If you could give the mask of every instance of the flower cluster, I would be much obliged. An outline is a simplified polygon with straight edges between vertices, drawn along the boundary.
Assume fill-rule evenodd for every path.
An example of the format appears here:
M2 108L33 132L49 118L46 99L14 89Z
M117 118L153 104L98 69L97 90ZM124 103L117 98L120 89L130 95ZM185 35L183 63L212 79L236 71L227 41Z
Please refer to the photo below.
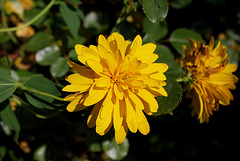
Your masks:
M169 68L165 63L154 63L158 57L154 52L156 48L156 44L150 43L142 45L142 40L140 36L136 36L132 43L124 39L123 35L116 33L114 33L106 39L103 35L98 36L98 46L90 45L89 48L79 44L74 47L78 56L78 60L86 66L81 66L73 62L68 62L71 68L77 71L77 73L69 75L66 79L70 84L63 88L63 91L72 92L76 92L64 98L65 101L71 101L67 107L67 110L71 112L82 110L90 106L94 105L91 113L88 118L87 123L89 127L96 127L96 131L99 135L103 135L107 133L113 125L115 132L115 139L117 143L122 143L127 135L128 129L134 133L138 130L145 135L149 133L150 129L149 124L144 113L150 115L158 110L158 103L154 97L168 95L163 86L166 86L166 77L163 73Z
M229 105L231 100L233 100L233 96L229 89L234 89L236 88L235 84L239 79L234 75L232 73L237 70L237 65L233 64L228 64L229 60L226 47L219 42L214 49L214 38L212 37L210 41L209 45L205 45L194 40L190 39L189 40L191 47L183 46L183 50L185 54L185 56L182 62L183 67L185 68L191 77L191 89L187 96L192 99L192 105L193 109L192 111L192 115L198 114L198 118L201 123L209 121L209 117L214 113L212 112L219 109L219 104L224 105Z

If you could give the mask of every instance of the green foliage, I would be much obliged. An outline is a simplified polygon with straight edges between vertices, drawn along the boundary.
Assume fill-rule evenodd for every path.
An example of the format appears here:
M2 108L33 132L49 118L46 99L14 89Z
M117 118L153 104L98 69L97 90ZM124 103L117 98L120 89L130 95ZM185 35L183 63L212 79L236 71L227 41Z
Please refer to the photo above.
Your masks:
M67 75L65 74L69 71L69 67L65 58L61 57L58 57L60 58L56 58L58 59L52 64L50 68L50 72L53 77L61 77L65 75Z
M166 81L167 85L166 84L165 88L168 94L168 97L158 97L156 98L158 102L159 106L158 112L154 113L154 116L158 116L164 114L173 114L173 111L177 106L181 100L182 98L182 89L181 85L177 82L176 81L176 80L169 77L168 78Z
M0 115L2 120L9 128L15 132L14 136L14 140L17 144L18 142L18 140L20 132L20 125L16 116L9 102L10 101L5 101L1 103L0 102L0 107L1 107L0 111Z
M61 3L60 6L60 12L63 17L63 19L66 23L69 28L71 33L74 38L77 38L78 34L78 32L80 25L80 20L77 12L69 8L66 4L67 3Z
M39 33L35 33L37 34L33 36L35 37L33 37L25 44L25 48L28 50L33 51L37 51L44 48L45 47L49 46L52 42L53 43L54 38L53 37L52 35L46 32L37 32Z
M159 24L159 22L163 21L166 17L168 12L168 5L166 0L142 0L142 5L144 12L148 18L148 19L154 23Z
M118 144L116 143L115 138L110 139L112 140L106 140L102 142L102 146L104 151L106 154L107 155L113 160L121 160L125 157L127 156L129 149L129 143L127 138L122 142L124 143Z
M42 49L37 51L35 57L36 61L41 65L50 65L54 63L61 54L59 47L56 45L51 45L53 46L48 46Z
M7 72L0 68L0 95L1 95L0 99L0 103L7 99L9 97L14 93L17 88L15 81L11 77Z
M205 43L205 42L200 35L200 34L189 29L184 28L181 28L177 29L171 33L170 38L170 40L169 38L171 44L177 51L177 52L181 54L182 57L184 54L182 48L183 45L188 45L189 47L189 44L188 39L191 38L199 41Z
M188 39L191 38L207 44L212 36L214 36L216 45L219 41L226 46L229 59L229 63L239 65L240 42L239 29L240 19L238 6L230 1L220 0L216 1L212 0L197 1L189 0L121 0L110 1L93 0L89 1L83 0L35 0L32 5L26 1L5 0L0 2L0 139L0 161L11 160L21 161L26 160L44 161L49 160L121 160L126 161L153 160L157 158L161 160L204 160L206 157L217 160L226 155L228 160L232 160L238 157L230 158L235 154L230 145L237 140L238 136L234 136L229 126L238 127L236 119L239 113L237 109L239 92L238 85L236 90L232 93L234 98L229 107L224 108L220 107L218 112L214 111L213 115L208 124L199 124L196 117L191 118L190 100L185 98L186 91L189 87L181 82L187 75L180 64L183 56L183 45L190 46ZM168 97L155 97L159 105L158 111L151 116L145 114L150 126L150 133L146 136L141 135L140 132L134 133L128 132L127 137L122 144L117 144L114 138L114 127L104 136L97 135L94 128L89 130L86 123L92 107L87 108L81 111L71 113L66 110L67 102L62 101L67 94L61 89L69 83L64 80L66 76L77 71L71 70L66 61L72 61L80 64L74 47L77 43L87 46L97 44L98 34L107 36L114 32L120 32L126 40L132 41L136 35L141 35L144 44L149 43L156 44L157 63L165 63L169 66L165 74L167 79L164 88L168 92ZM19 21L32 29L33 33L28 29L23 31L19 25ZM4 2L9 2L13 5L11 10L5 7ZM16 12L21 9L22 15ZM239 76L239 70L234 75ZM221 132L228 131L229 135Z
M43 76L41 75L36 75L27 80L24 84L25 87L27 88L34 89L31 91L37 90L41 92L42 92L56 96L60 96L61 95L55 86L55 84L54 83ZM25 95L27 100L35 107L43 109L48 109L53 110L54 108L54 98L49 97L41 94L28 92L24 92Z
M162 23L156 24L152 23L149 19L145 18L143 24L143 32L146 33L143 38L143 42L145 43L147 42L156 41L161 39L165 36L166 36L168 32L168 28L167 23L166 21L160 22Z

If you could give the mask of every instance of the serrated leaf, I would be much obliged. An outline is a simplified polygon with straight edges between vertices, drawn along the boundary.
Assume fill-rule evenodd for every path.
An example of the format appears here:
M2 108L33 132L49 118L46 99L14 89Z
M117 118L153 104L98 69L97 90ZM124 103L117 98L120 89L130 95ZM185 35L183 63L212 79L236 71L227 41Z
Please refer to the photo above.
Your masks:
M18 140L20 132L20 125L16 116L9 102L10 101L5 101L1 103L0 104L1 108L2 108L4 109L0 111L0 115L2 120L9 128L15 132L14 136L14 140L17 144L18 142ZM4 107L6 108L3 108Z
M51 45L53 46L49 46L37 51L35 57L36 61L41 65L50 65L52 64L57 60L61 53L60 54L60 50L58 46L56 45Z
M104 151L106 155L108 155L111 159L116 160L121 160L125 157L127 156L129 149L129 143L127 138L126 137L124 141L122 142L124 143L118 144L116 143L115 138L110 139L112 140L106 140L102 142L103 151Z
M170 40L169 38L171 44L182 56L184 55L183 50L183 45L186 45L190 47L188 39L191 38L195 40L197 40L201 42L205 43L205 42L202 38L200 34L191 30L184 28L180 28L175 30L171 33L170 38Z
M164 87L168 94L168 97L157 97L156 100L158 101L159 107L157 112L152 115L157 116L163 114L172 114L172 112L177 106L181 100L182 98L182 89L180 84L173 79L171 78L167 78L166 83L167 81L167 85L165 86Z
M65 75L69 70L69 65L67 64L67 60L65 58L61 57L59 57L50 67L50 72L53 77L61 77Z
M150 21L152 21L152 22L157 24L165 19L167 15L168 11L168 5L166 0L142 0L142 7L144 11L144 12Z
M24 85L26 87L32 88L37 90L43 92L57 96L60 96L60 94L56 87L54 83L43 76L41 75L36 75L38 76L34 76L29 79L28 79ZM45 96L35 93L24 92L25 95L28 101L34 106L38 108L45 109L54 109L54 105L53 103L54 99L49 97Z
M37 51L43 48L48 46L52 43L54 39L52 35L50 33L44 32L38 32L25 44L25 48L29 50L30 51Z
M13 79L9 74L9 73L4 70L0 68L0 102L2 102L12 95L15 91L17 88L16 83Z
M71 33L74 38L77 38L78 34L78 32L80 25L80 21L78 15L78 13L76 11L69 8L66 3L61 3L60 6L60 12L63 18L63 19L69 28Z

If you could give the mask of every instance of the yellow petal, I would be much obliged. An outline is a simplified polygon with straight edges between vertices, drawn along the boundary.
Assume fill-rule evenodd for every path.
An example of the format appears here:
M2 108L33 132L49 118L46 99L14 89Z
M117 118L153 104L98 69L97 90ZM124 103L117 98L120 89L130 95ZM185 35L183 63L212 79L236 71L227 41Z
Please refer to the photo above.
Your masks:
M237 65L233 64L227 64L222 72L227 73L232 73L236 71L238 67Z
M102 77L98 79L97 78L96 82L95 82L97 87L109 87L111 84L111 79L108 77Z
M144 109L144 106L142 102L138 96L137 95L130 91L128 91L128 95L131 100L135 105L136 107L142 110Z
M100 116L103 120L106 116L106 115L110 115L108 114L112 113L114 107L113 100L114 99L112 95L112 90L109 90L108 95L107 93L106 99L104 99L102 106L101 113L100 111Z
M102 104L101 100L100 102L97 103L93 108L90 115L89 116L87 122L88 127L91 128L95 126L96 126L96 121L100 108Z
M76 98L79 94L77 91L76 93L72 94L69 95L64 98L63 97L63 101L70 101Z
M235 75L227 73L219 72L220 73L215 73L210 75L209 78L211 83L214 83L219 85L223 85L228 84L235 83L239 80L238 79Z
M109 45L109 44L106 39L103 35L99 35L98 40L98 44L104 46L108 52L111 52Z
M128 130L126 123L125 123L118 129L120 130L115 131L115 139L118 145L119 144L120 144L125 140Z
M117 98L121 100L123 99L124 93L123 95L123 90L121 86L121 85L115 83L114 86L114 92Z
M97 75L95 74L93 70L89 69L88 70L86 66L81 66L78 64L71 61L68 61L69 66L74 70L75 70L81 75L90 79L92 79L96 78Z
M88 108L82 104L84 97L85 99L86 94L82 94L78 96L72 101L68 104L67 109L69 112L78 111L82 110L86 108Z
M120 112L120 108L123 108L121 107L120 107L118 98L115 105L114 104L113 115L113 119L114 127L115 131L118 131L122 125L123 119L123 114L122 116Z
M139 114L142 116L140 116L143 121L140 123L138 123L137 127L138 125L138 129L143 135L147 135L150 131L150 127L148 122L144 114L142 113Z
M150 87L150 89L151 91L149 92L157 92L153 94L155 95L158 96L163 96L168 97L168 94L164 88L160 86L156 87Z
M161 81L162 80L166 80L167 79L165 75L162 73L157 73L149 75L151 79L155 79Z
M85 77L83 76L79 73L74 73L76 74L72 74L67 77L66 78L67 81L73 84L80 85L89 85L93 84L93 79L91 78Z
M96 62L98 61L88 59L87 61L86 59L86 65L90 67L96 74L101 75L103 71L103 66L99 63L101 62Z
M145 89L139 89L137 93L136 94L143 100L148 104L149 104L150 111L153 112L157 112L158 106L158 104L156 100L150 92Z
M112 35L116 41L117 45L117 47L120 51L122 58L125 56L125 48L126 50L125 45L125 41L124 37L120 34L115 32L115 33L112 34Z
M89 90L91 86L92 85L82 85L70 84L72 85L68 85L63 88L62 91L71 92L81 92L81 93Z
M137 131L138 126L137 128L137 123L136 114L134 110L132 116L133 116L131 120L129 121L127 121L127 123L128 127L131 132L136 133Z
M106 95L108 91L108 89L102 89L94 90L93 88L94 92L88 95L90 96L87 96L85 102L84 100L84 105L87 106L93 105L94 104L98 102L103 99Z
M162 73L166 72L168 68L168 65L164 63L154 63L149 65L147 65L149 66L141 70L142 73L151 74L160 73L158 72Z
M97 117L96 122L96 132L100 135L104 135L108 132L112 125L112 112L110 113L103 118L102 119L99 114ZM105 107L101 106L100 113L101 111L101 109Z
M86 65L86 60L90 60L88 59L94 60L98 62L100 61L100 58L97 53L93 50L84 46L84 45L77 44L76 46L75 44L75 50L78 56L78 60L82 63Z

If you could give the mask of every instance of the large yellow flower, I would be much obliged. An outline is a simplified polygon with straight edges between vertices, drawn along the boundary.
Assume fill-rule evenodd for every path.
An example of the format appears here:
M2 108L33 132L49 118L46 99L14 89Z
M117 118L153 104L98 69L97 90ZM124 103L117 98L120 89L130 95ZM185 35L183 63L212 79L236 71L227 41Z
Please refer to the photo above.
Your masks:
M219 42L214 49L214 38L212 37L208 46L201 43L195 41L191 39L189 41L191 45L191 49L186 46L182 46L186 57L183 60L183 64L184 68L188 71L192 81L191 85L191 89L189 93L188 92L188 97L192 98L192 107L193 105L192 115L198 114L198 118L201 123L209 121L209 117L214 113L212 111L219 110L219 104L225 105L229 105L231 100L233 100L233 97L229 89L234 89L236 88L234 84L238 81L238 78L234 75L232 73L237 70L237 65L232 64L228 64L229 59L228 55L226 51L226 47Z
M149 124L143 112L150 115L158 110L158 103L154 97L159 96L167 96L167 91L162 87L166 85L164 72L169 68L165 63L153 63L158 57L158 55L153 53L156 47L156 45L152 43L142 45L142 40L140 36L136 36L133 42L126 41L123 36L117 33L114 33L106 39L103 35L99 36L97 46L90 45L89 48L79 44L75 46L79 61L86 66L81 66L72 62L68 62L71 67L79 73L70 75L65 79L72 84L63 87L63 91L77 92L64 98L65 101L73 100L67 107L67 110L71 112L78 111L95 104L87 121L88 126L92 127L96 126L96 132L101 135L106 134L113 125L115 130L115 139L117 143L123 143L129 128L134 134L138 130L145 135L149 133L150 129Z

